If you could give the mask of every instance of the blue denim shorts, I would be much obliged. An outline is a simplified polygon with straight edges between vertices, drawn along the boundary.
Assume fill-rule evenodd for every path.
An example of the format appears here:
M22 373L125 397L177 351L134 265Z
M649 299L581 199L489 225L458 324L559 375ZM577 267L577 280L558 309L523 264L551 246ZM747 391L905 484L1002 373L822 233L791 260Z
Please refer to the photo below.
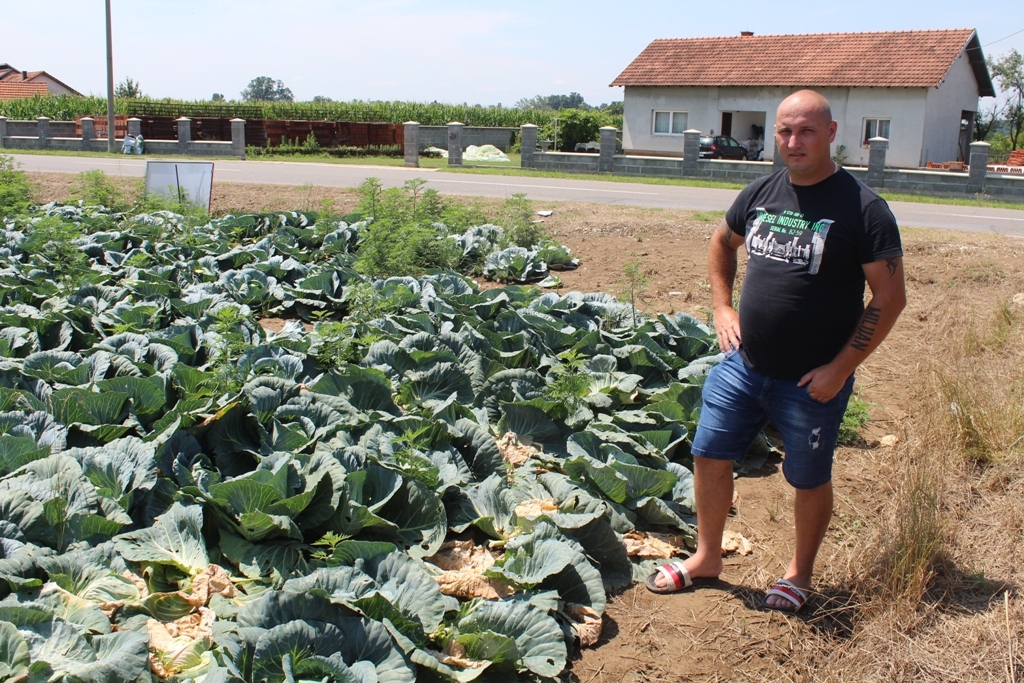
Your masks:
M831 481L833 457L839 429L854 383L854 376L850 377L837 395L824 404L812 398L805 387L797 387L797 380L775 380L750 369L739 352L731 352L709 374L703 388L701 414L691 450L694 456L722 460L741 460L758 434L770 420L781 435L785 454L783 472L786 479L795 488L810 490Z

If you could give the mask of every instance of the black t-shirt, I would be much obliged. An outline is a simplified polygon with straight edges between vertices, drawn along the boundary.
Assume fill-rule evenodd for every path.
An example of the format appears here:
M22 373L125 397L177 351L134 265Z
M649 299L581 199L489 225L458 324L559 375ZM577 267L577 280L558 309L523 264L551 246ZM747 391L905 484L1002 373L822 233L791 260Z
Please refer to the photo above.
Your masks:
M865 279L861 264L903 255L896 221L884 200L844 169L812 186L794 186L786 168L751 183L741 192L725 216L728 226L743 237L748 255L747 270L740 298L741 352L752 369L775 379L798 379L808 371L832 361L850 339L864 310Z

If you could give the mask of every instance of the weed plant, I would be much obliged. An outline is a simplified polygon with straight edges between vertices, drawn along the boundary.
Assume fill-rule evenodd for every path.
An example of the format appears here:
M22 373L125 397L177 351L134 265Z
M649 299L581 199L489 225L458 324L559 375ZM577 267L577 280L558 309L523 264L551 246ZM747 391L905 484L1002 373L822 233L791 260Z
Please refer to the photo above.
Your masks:
M103 171L97 170L79 172L71 188L71 201L79 201L88 206L104 206L117 211L124 211L140 203L144 183L141 181L129 191L112 181Z
M460 233L466 229L460 223L476 217L473 212L453 211L435 190L424 188L425 182L421 179L408 180L401 188L384 189L378 178L368 178L361 187L358 213L371 219L360 246L355 268L359 272L374 278L412 275L417 276L434 269L455 269L461 257L461 249L449 235Z
M11 157L4 155L0 155L0 218L17 215L27 210L31 203L31 187L28 179L24 172L19 170Z
M317 142L315 138L307 137L306 141L285 142L278 146L270 147L248 146L246 150L247 157L260 158L283 156L308 156L324 158L352 158L379 157L400 158L404 156L404 149L398 145L387 145L360 147L349 146L323 147Z
M73 223L57 217L47 217L36 221L26 228L26 238L20 247L40 266L51 274L50 281L59 283L64 288L76 286L89 270L89 261L83 252L79 250L74 241L83 236L80 227Z
M549 237L542 223L535 222L532 204L524 193L516 193L507 199L497 218L498 224L505 228L505 238L501 247L515 246L530 249Z
M837 444L841 446L851 445L857 441L860 435L860 431L869 420L868 408L869 404L856 396L851 396L848 403L839 431Z
M637 310L637 304L642 298L651 280L645 271L646 265L644 259L634 252L629 252L633 259L623 265L622 276L620 283L620 293L631 303L632 325L635 329L638 325Z

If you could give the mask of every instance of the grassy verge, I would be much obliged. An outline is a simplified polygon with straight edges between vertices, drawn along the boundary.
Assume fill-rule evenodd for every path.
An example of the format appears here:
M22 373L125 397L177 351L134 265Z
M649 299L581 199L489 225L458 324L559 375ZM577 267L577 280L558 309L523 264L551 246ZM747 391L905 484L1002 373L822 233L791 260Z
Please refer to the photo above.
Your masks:
M1024 202L1018 201L1002 200L989 197L982 198L976 197L954 197L888 192L883 191L879 193L887 202L897 201L915 203L978 207L987 208L999 208L1019 210L1024 210Z

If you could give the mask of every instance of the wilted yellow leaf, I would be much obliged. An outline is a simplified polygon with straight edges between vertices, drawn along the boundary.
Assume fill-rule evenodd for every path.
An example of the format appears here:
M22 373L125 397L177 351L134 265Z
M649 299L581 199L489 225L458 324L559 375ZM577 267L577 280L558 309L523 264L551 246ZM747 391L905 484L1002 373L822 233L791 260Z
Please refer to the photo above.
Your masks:
M540 451L530 444L522 442L515 433L508 432L496 442L503 459L507 462L516 467L520 466L529 460L528 459Z
M590 608L582 605L572 604L567 604L565 610L572 621L580 640L581 647L591 647L597 644L600 639L603 623L602 616Z
M722 546L722 555L724 556L732 552L745 556L751 554L752 550L750 541L737 532L733 531L725 531L723 535Z

